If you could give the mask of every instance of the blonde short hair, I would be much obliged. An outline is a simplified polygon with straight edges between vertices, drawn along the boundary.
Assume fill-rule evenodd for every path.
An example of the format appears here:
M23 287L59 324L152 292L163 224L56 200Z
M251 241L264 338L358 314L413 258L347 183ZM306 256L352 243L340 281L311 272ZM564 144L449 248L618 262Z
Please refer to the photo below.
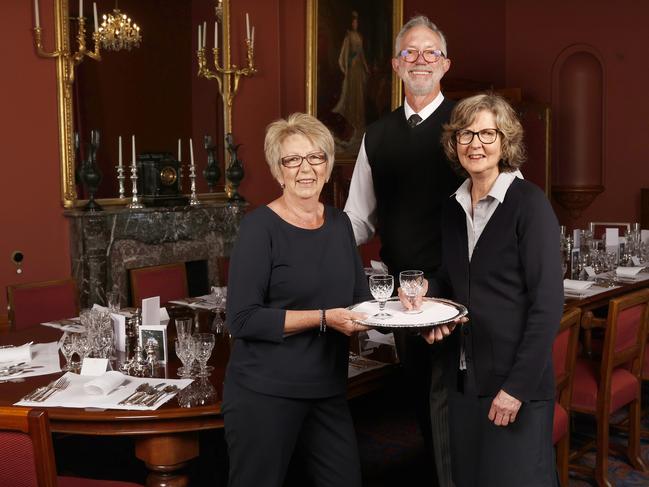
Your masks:
M264 144L265 157L273 176L279 181L281 174L281 145L286 138L292 135L301 135L307 138L310 142L321 150L325 152L327 159L327 163L326 180L328 180L333 169L334 161L334 141L330 131L323 123L313 116L305 113L294 113L285 119L279 119L271 123L267 126Z
M496 127L500 132L501 140L501 159L499 163L499 172L513 172L522 166L526 159L526 153L523 141L523 128L516 113L509 103L501 96L491 93L486 93L473 96L462 100L453 109L449 123L444 125L441 139L445 152L453 167L461 175L468 178L468 174L460 164L457 153L456 133L468 127L475 119L479 112L486 110L492 113L495 117Z

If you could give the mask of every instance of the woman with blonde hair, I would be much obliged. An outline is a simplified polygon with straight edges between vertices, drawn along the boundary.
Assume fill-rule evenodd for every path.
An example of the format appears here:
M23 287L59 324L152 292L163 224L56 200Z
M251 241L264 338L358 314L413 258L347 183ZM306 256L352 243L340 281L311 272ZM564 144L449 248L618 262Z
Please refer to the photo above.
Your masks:
M266 130L265 155L271 172L284 191L279 198L250 212L242 221L238 240L231 255L227 307L227 325L235 340L225 378L223 405L225 433L230 459L229 486L234 487L282 486L293 451L299 450L316 485L361 487L360 467L354 430L346 399L349 335L367 328L354 323L365 316L345 309L351 305L369 298L369 291L349 220L343 212L320 203L319 196L332 171L334 160L334 141L328 129L313 116L298 113L271 123Z

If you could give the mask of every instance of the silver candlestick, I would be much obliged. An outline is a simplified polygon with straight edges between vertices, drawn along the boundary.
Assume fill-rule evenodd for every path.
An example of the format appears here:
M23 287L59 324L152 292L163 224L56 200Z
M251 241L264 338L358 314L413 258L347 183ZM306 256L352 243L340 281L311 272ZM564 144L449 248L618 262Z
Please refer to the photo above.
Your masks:
M133 160L131 167L131 174L130 178L132 183L132 196L131 203L127 204L127 208L132 209L141 209L145 207L141 202L138 197L137 182L137 169L135 160Z
M118 176L117 177L119 185L119 199L125 199L125 182L126 177L124 174L124 170L123 165L119 164L121 165L116 166Z
M191 189L189 204L192 206L197 206L201 204L197 197L196 190L196 180L195 165L190 163L190 172L189 176L190 182L190 191Z

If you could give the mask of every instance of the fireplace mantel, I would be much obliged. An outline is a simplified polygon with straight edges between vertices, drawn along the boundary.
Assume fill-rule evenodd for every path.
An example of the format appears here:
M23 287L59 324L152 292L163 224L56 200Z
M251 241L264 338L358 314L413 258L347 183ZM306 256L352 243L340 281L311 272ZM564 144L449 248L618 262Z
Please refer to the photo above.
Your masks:
M104 304L107 290L118 289L124 304L128 300L128 269L178 262L202 260L207 262L209 285L224 285L218 273L218 259L229 254L238 233L239 223L243 213L243 207L220 202L204 204L198 207L150 208L131 210L121 207L108 208L101 212L85 212L73 209L63 213L70 221L70 238L72 273L78 282L81 307L88 307L95 303Z

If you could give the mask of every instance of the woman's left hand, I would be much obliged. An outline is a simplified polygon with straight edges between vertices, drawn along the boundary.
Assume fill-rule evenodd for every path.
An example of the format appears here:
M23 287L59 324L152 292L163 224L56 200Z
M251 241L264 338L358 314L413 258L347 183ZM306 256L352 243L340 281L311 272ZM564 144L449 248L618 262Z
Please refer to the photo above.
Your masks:
M510 423L513 423L521 406L521 401L510 395L501 389L492 402L488 417L496 426L506 426Z

